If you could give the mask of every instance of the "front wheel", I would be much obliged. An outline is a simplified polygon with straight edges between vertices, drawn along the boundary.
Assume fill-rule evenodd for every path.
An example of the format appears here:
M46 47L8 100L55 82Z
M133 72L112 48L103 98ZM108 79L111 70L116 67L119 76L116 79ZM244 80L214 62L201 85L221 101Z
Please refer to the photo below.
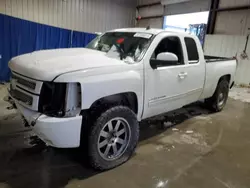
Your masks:
M211 98L205 100L206 105L212 110L216 112L218 112L222 110L226 104L228 98L229 88L229 82L227 80L223 80L218 83L216 90L214 94Z
M138 141L139 135L139 127L136 116L132 110L127 107L123 106L117 106L107 110L98 117L91 129L89 133L89 137L88 144L89 142L88 150L89 158L92 166L96 169L101 170L105 170L113 168L125 162L130 158L134 151Z

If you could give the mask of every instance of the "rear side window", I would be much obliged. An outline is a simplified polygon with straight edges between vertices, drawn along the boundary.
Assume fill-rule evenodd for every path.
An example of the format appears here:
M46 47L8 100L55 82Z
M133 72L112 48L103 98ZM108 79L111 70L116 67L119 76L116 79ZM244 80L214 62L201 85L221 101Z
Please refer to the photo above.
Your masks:
M198 63L199 60L199 56L197 48L196 43L193 38L191 38L185 37L185 42L187 49L188 56L188 60L189 64L193 64Z

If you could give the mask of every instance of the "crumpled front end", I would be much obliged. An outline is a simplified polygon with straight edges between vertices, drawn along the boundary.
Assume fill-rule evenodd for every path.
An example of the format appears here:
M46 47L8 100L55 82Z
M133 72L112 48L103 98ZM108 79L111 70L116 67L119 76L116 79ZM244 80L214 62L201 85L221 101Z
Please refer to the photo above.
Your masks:
M28 124L39 137L48 145L60 148L72 148L80 146L80 140L82 121L82 116L80 115L81 107L81 91L78 83L67 84L69 83L63 83L45 82L34 80L18 74L13 73L10 85L9 92L10 97L13 99L18 110L28 123Z
M82 116L79 115L74 117L62 118L50 117L43 114L32 111L24 107L17 102L15 102L18 110L21 114L27 121L29 125L33 124L33 122L35 122L34 126L31 126L35 134L48 145L51 146L59 148L75 148L80 146L80 140L82 121Z

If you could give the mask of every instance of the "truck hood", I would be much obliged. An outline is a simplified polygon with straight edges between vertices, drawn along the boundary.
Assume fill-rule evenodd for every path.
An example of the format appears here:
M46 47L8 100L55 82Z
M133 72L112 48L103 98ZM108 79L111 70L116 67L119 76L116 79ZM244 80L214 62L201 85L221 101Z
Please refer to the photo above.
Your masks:
M83 48L74 48L70 49L64 49L48 50L38 51L31 53L22 55L14 58L9 62L9 66L11 70L22 75L35 79L45 81L51 81L57 76L66 73L81 70L97 68L108 67L121 66L126 63L118 59L107 57L106 53L94 50Z

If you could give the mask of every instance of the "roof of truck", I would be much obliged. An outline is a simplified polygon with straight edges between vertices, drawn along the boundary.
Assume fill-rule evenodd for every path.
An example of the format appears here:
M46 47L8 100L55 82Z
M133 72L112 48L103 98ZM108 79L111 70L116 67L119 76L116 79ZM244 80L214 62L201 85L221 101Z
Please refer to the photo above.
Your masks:
M151 29L143 28L120 28L122 29L117 29L109 31L107 32L129 32L142 33L146 33L156 35L163 32L168 33L174 33L179 35L180 36L190 36L190 35L190 34L183 32L179 32L167 31L162 29L150 28ZM192 35L191 35L193 37L196 37Z
M151 29L141 28L120 28L122 29L117 29L109 31L110 32L140 32L152 34L156 35L160 33L161 32L165 31L166 32L165 30L161 29L149 28Z

